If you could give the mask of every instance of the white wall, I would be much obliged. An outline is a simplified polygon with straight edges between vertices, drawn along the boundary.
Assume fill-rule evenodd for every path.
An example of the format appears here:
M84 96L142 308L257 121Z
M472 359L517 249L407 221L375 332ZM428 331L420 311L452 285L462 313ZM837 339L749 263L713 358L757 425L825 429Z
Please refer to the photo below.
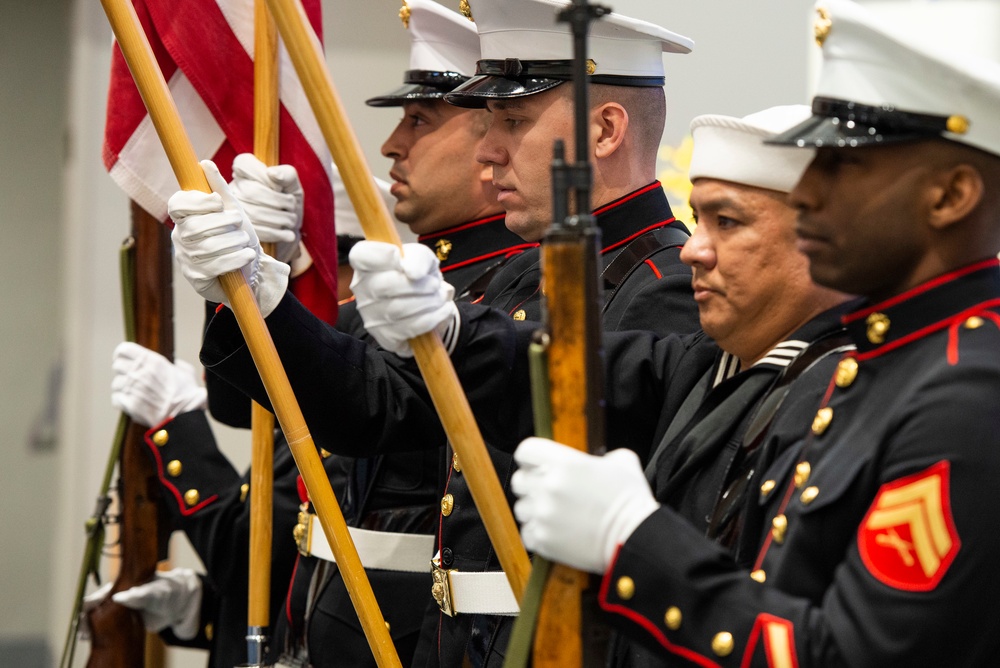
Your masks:
M83 538L82 524L92 506L116 418L108 403L110 353L121 337L115 250L128 229L127 202L102 169L100 151L111 37L99 4L91 0L35 0L5 3L0 29L0 148L3 152L3 177L0 181L0 285L0 381L5 392L0 407L0 529L5 537L0 556L0 644L47 635L53 657L59 652ZM677 145L685 135L690 118L701 113L745 114L773 104L808 101L811 9L808 2L607 0L617 11L658 22L697 41L694 54L667 57L668 120L664 141ZM377 154L381 141L398 117L398 111L366 108L362 100L396 85L406 64L407 39L396 18L398 0L328 0L324 3L328 61L347 110L375 174L385 174L389 163ZM177 303L177 356L196 361L201 305L179 275L174 284ZM972 23L987 37L996 35L999 0L962 0L962 10L982 8L984 20ZM49 408L48 374L60 358L63 362L62 406ZM879 0L905 16L922 6L941 11L949 4L919 0ZM242 465L247 460L245 442L230 431L221 431L225 449ZM177 653L174 665L204 666L202 655ZM177 559L186 564L192 559L180 550ZM968 30L969 22L955 24L955 30ZM441 2L455 8L457 0Z

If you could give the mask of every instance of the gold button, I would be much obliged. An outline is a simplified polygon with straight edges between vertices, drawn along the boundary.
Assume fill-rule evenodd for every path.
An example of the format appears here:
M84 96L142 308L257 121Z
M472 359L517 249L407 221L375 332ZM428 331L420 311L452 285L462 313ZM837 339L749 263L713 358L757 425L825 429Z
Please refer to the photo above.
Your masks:
M788 523L785 515L782 514L775 517L772 522L772 529L771 533L775 542L779 544L783 543Z
M946 122L946 129L950 132L957 134L967 134L970 124L969 120L965 116L959 115L951 115Z
M185 492L184 497L185 503L189 506L194 506L200 501L200 496L199 492L195 489L191 489Z
M728 632L720 632L713 637L711 645L713 651L717 656L724 657L732 653L734 646L734 642L732 634Z
M457 453L453 453L452 464L453 469L457 472L461 472L462 469L459 460Z
M387 630L387 631L391 631L391 627L389 622L387 621L385 621L385 626Z
M972 330L976 329L980 327L984 324L984 320L978 316L972 316L966 320L963 325L967 329Z
M214 627L212 623L207 623L204 628L204 634L207 640L212 641L214 634Z
M812 432L818 436L823 434L829 426L832 420L833 414L833 409L829 407L825 407L818 410L816 415L812 424Z
M250 485L247 483L243 483L240 488L240 501L245 502L249 491Z
M622 576L617 580L616 587L616 591L619 597L623 600L629 600L635 595L635 584L632 578L626 576Z
M882 344L890 328L890 319L885 315L881 313L873 313L866 318L867 330L867 338L873 344Z
M815 486L810 486L805 489L800 496L800 499L803 504L807 505L816 499L819 493L819 488Z
M858 364L856 359L852 357L848 357L841 360L837 367L835 375L835 384L841 388L845 388L851 385L854 381L857 375L858 369Z
M775 489L776 485L776 480L766 480L761 486L760 491L762 495L766 497Z
M682 623L682 614L679 608L675 606L670 606L665 613L664 622L667 628L675 631L679 629Z
M755 581L763 584L766 580L766 572L762 569L758 569L751 572L750 577Z
M797 464L794 476L794 483L796 488L801 488L809 478L811 471L811 465L807 462L804 461Z
M452 494L446 494L441 501L441 512L445 517L450 516L453 510L454 506L454 499Z
M178 460L171 460L167 465L167 472L170 476L175 477L179 476L182 471L182 463Z
M512 319L516 321L522 321L526 320L526 313L524 309L520 309L512 314Z
M321 448L320 451L321 458L325 459L330 457L331 453L325 449Z
M168 431L162 429L155 432L152 438L154 444L161 447L167 444L169 438Z

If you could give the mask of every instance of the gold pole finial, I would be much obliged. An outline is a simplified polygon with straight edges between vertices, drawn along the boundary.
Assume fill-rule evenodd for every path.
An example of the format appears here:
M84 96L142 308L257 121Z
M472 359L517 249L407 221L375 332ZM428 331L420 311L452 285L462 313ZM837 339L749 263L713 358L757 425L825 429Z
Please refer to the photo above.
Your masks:
M411 15L411 10L407 4L406 0L403 0L402 5L399 11L398 15L404 26L404 27L408 29Z

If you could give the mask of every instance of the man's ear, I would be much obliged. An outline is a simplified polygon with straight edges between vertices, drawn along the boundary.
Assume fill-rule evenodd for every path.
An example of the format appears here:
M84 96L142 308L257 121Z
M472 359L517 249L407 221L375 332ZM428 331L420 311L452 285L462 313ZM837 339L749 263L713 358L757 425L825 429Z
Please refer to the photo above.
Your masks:
M943 229L969 216L982 201L986 189L983 177L979 170L972 165L963 163L941 171L936 177L930 189L930 198L929 223L936 229Z
M596 137L596 142L593 156L597 159L605 158L613 154L621 145L625 138L630 119L627 111L622 105L614 102L607 102L595 108L591 113L592 137Z

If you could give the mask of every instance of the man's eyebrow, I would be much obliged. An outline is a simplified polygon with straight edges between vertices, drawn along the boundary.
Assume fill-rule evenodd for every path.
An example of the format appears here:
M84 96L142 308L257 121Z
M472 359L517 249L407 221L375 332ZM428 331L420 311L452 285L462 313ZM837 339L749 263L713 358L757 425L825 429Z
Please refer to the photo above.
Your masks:
M493 100L488 103L487 108L491 111L504 111L523 108L523 102L516 100Z

